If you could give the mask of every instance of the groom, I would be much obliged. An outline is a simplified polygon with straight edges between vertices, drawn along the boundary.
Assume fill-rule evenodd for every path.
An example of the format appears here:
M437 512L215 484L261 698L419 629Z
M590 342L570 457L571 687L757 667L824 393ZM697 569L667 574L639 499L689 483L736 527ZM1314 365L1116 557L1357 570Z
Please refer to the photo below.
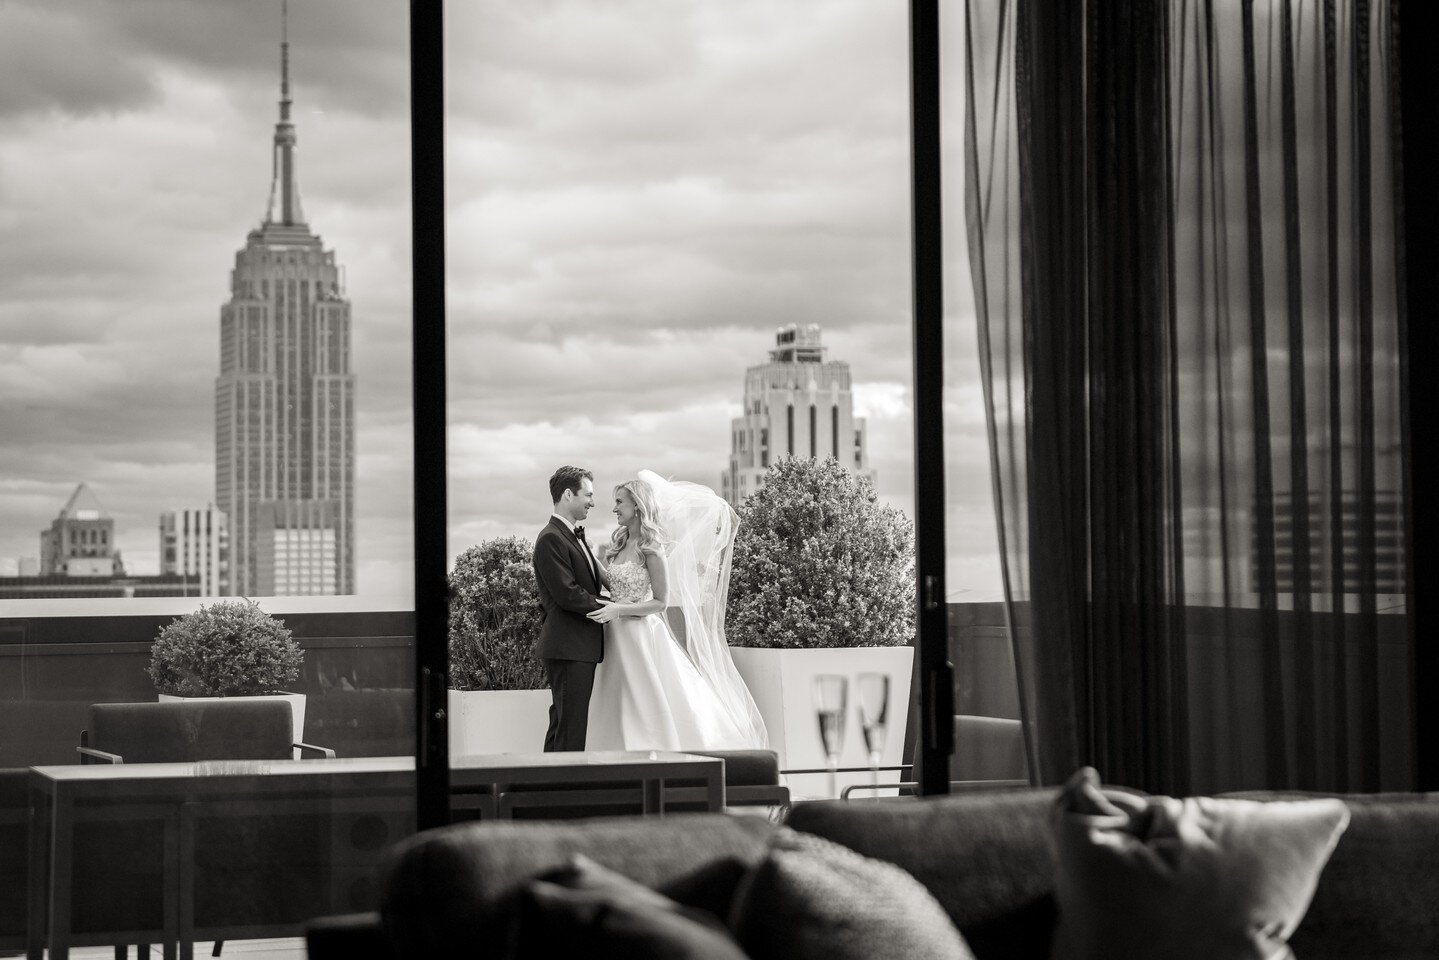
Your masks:
M603 626L584 615L600 607L598 573L580 525L594 504L593 475L586 469L563 465L549 480L554 513L536 539L533 562L544 619L535 651L543 662L553 697L544 745L545 752L585 750L589 704L596 665L603 657Z

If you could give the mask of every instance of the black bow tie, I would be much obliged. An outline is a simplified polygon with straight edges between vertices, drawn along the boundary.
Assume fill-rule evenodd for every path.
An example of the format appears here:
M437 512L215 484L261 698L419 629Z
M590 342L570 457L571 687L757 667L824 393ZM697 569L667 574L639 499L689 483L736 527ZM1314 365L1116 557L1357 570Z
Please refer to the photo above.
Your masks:
M574 532L579 541L583 543L586 542L584 528L581 526L575 526Z

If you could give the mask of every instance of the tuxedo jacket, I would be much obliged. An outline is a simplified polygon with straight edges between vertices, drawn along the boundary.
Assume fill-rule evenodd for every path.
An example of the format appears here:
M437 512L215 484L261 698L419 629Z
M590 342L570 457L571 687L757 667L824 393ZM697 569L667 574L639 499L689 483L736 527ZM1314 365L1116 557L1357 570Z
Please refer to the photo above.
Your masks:
M544 618L536 648L536 655L542 658L590 662L603 661L603 626L584 615L602 606L596 598L601 588L583 547L574 533L557 517L552 517L536 539L533 561L540 601L544 609Z

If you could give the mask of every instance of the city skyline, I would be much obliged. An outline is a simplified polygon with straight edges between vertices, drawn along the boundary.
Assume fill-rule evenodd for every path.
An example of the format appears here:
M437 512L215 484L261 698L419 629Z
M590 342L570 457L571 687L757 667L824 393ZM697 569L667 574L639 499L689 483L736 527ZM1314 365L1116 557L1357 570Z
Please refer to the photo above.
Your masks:
M725 455L744 370L782 324L821 322L830 350L854 363L856 414L866 417L881 497L907 511L912 506L905 16L857 2L832 2L801 19L763 4L469 5L451 10L449 76L451 556L491 535L532 536L549 510L543 485L556 464L577 461L595 470L601 491L644 467L712 485ZM236 237L263 207L280 5L189 3L156 10L70 1L58 4L17 2L0 11L0 31L26 50L0 70L0 173L12 217L0 225L0 246L15 269L0 288L0 399L9 411L0 445L0 559L30 555L35 531L81 480L96 488L115 516L120 548L134 570L159 570L154 519L168 508L210 500L213 478L214 311ZM355 308L357 558L358 593L410 591L409 200L406 11L392 4L294 0L289 17L307 213L345 260L344 292ZM956 384L945 422L953 430L951 589L997 595L993 516L971 318L961 312L951 335ZM952 269L956 304L967 296L962 246ZM77 63L60 49L106 50ZM957 179L950 223L963 224Z

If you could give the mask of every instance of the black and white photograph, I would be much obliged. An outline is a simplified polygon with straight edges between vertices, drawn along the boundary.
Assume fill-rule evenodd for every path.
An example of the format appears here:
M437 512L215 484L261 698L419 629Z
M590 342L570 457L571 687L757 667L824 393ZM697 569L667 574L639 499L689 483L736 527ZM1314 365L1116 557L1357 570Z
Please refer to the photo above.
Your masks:
M478 950L495 956L1060 958L1439 957L1439 838L1439 656L1427 649L1433 555L1428 364L1439 352L1420 315L1434 291L1430 57L1414 0L1092 0L1060 5L998 0L0 0L0 956L404 960Z

